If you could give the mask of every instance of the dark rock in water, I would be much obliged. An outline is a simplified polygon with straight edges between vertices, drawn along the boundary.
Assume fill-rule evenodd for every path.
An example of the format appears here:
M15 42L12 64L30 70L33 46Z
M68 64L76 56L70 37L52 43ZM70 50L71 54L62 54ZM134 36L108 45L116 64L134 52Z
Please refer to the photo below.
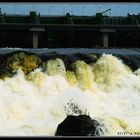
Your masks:
M122 59L123 62L128 66L129 66L129 68L133 71L138 70L136 69L140 68L140 56L136 55L128 56L130 55L122 55L124 56L119 56L121 60Z
M92 120L89 116L85 115L73 116L69 115L62 123L58 125L57 130L55 136L98 136L103 133L102 128L101 130L101 125L96 120Z
M42 61L37 55L25 52L19 51L17 52L11 53L4 56L3 61L1 61L0 70L0 77L2 78L6 76L10 77L17 72L18 69L21 68L25 74L26 74L32 71L42 65Z

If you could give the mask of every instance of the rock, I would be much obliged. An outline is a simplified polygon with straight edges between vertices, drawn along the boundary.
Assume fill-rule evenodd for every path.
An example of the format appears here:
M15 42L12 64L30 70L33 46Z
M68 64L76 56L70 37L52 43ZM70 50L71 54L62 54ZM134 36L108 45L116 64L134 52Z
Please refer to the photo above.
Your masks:
M89 117L90 116L84 115L74 116L70 115L68 116L67 116L65 120L61 123L58 125L57 130L55 136L98 136L102 134L103 132L101 128L101 125L97 122L99 121L93 120Z

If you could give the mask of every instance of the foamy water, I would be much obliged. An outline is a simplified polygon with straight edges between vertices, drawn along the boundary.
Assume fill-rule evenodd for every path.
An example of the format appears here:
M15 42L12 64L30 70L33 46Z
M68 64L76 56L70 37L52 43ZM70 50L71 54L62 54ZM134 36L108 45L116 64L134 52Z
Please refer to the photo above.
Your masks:
M0 81L0 135L10 135L43 136L54 136L58 125L60 123L65 119L67 115L74 115L85 114L90 115L91 118L96 120L103 124L103 131L105 136L113 136L128 135L136 135L140 134L140 74L139 70L132 72L128 67L124 65L122 61L111 55L104 55L94 64L86 65L84 64L80 67L86 66L86 73L84 70L80 70L80 75L85 74L83 77L86 76L90 82L84 89L80 88L87 82L87 79L82 78L79 83L79 77L75 76L77 78L77 82L72 83L74 84L69 83L67 78L59 73L54 75L49 75L46 73L41 71L41 69L37 69L29 75L25 76L21 69L16 76L9 78Z

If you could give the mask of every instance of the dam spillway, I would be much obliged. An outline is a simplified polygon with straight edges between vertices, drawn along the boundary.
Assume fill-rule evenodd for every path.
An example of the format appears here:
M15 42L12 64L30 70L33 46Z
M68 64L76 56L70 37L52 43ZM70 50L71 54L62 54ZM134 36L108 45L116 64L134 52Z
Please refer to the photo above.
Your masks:
M5 124L0 129L0 135L7 136L48 136L54 136L58 126L67 116L72 115L76 116L88 114L91 118L96 120L99 124L100 128L98 131L98 135L103 136L118 136L129 135L138 136L140 131L139 128L140 123L138 120L140 114L139 109L140 89L139 84L140 80L139 75L139 49L131 49L133 50L125 49L87 49L83 48L79 49L70 49L66 48L58 49L40 49L3 48L1 51L1 71L3 67L6 70L0 73L8 71L12 74L10 77L7 75L0 79L0 87L1 91L0 96L0 105L1 118L0 125ZM35 54L41 58L44 64L39 66L33 65L36 64L35 59L31 59L33 54ZM28 69L28 68L34 67L34 69ZM26 74L26 68L28 71Z
M11 135L15 136L19 135L24 136L54 136L58 126L67 116L89 115L91 119L96 120L95 127L99 123L98 135L103 136L133 135L134 136L140 134L140 122L139 120L140 114L139 110L140 106L139 99L140 101L140 76L140 52L139 48L140 44L140 28L139 24L140 22L139 15L129 15L126 17L110 17L99 14L95 16L76 16L68 14L64 16L42 16L33 11L28 15L10 15L3 13L0 14L0 73L0 115L0 125L4 127L0 127L0 135L8 136Z

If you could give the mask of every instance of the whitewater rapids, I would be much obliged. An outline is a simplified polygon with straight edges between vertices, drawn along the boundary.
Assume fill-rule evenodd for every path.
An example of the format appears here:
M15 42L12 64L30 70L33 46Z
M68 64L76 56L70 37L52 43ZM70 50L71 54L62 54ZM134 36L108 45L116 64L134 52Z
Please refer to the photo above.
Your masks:
M54 136L58 125L60 123L65 119L67 115L72 115L87 114L92 118L102 123L103 125L104 136L116 136L131 135L136 136L140 135L140 69L134 72L131 71L122 61L115 57L111 55L103 54L101 58L94 64L88 65L88 72L90 73L85 73L85 76L89 76L90 86L87 86L85 90L81 88L86 84L82 82L76 82L74 84L70 84L67 78L59 73L54 75L49 75L44 72L43 73L39 67L29 75L32 77L29 81L23 72L20 68L18 72L14 77L10 78L6 78L5 80L0 79L0 136L12 136L10 135L18 136ZM78 81L79 79L76 77Z

